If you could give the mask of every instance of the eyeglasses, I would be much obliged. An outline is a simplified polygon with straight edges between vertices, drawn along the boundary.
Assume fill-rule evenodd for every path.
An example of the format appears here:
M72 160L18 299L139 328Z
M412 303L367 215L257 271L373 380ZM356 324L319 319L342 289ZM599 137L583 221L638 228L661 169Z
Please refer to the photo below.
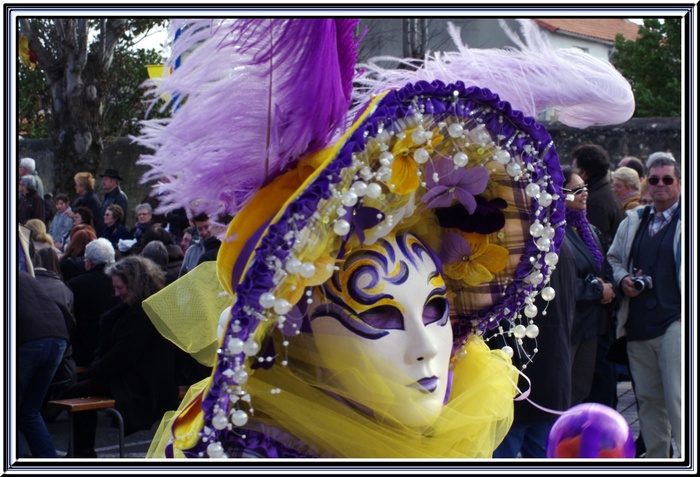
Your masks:
M579 195L583 193L588 191L587 185L584 184L584 185L574 189L569 189L563 188L564 192L571 193L575 195Z
M668 186L673 184L674 183L676 179L674 177L670 176L665 176L661 178L654 176L652 176L647 179L648 184L653 186L657 186L661 180L663 184Z
M148 216L151 214L147 213L137 213L139 214L135 214L140 217L144 216Z

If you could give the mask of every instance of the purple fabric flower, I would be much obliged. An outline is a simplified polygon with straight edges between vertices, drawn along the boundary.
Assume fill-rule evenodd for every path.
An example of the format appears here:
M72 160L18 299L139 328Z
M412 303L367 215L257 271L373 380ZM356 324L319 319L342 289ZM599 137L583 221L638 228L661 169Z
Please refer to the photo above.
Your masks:
M453 161L443 160L430 162L426 168L426 181L428 189L421 201L427 204L427 208L442 208L449 207L455 198L460 202L469 213L473 213L477 205L474 196L483 192L488 184L489 172L483 167L461 168L455 169ZM436 172L439 178L439 182L435 182L433 177Z
M458 234L453 232L444 233L443 242L439 256L444 264L462 261L464 257L468 257L471 256L471 245L465 238Z
M347 235L348 238L354 232L356 233L361 243L364 243L365 238L364 231L376 226L382 221L384 217L380 210L372 207L358 207L348 209L346 213L342 216L342 219L346 220L350 225L349 233Z

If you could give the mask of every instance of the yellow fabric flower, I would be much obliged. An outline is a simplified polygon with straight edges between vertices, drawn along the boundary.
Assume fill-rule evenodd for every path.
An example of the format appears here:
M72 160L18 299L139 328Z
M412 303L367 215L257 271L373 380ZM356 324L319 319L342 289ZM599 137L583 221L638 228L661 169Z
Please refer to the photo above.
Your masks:
M392 176L388 183L394 193L401 195L407 194L415 191L420 186L420 180L417 173L418 166L413 157L414 153L421 148L425 149L428 153L432 153L435 147L445 138L441 135L436 130L430 133L425 133L430 137L423 144L416 144L413 139L413 133L417 131L417 127L405 131L405 136L397 141L393 146L391 152L394 157L392 167Z
M443 260L445 274L452 279L458 280L466 286L473 287L492 281L494 277L493 273L501 272L506 266L509 256L509 250L499 245L489 243L488 236L475 233L460 233L455 232L446 234L444 239L443 248L440 255Z

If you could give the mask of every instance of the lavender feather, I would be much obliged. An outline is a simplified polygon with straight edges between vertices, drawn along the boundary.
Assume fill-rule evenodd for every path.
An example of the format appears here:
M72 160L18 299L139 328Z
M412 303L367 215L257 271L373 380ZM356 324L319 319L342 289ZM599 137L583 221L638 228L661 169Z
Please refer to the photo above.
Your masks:
M522 38L508 28L502 19L500 25L519 49L471 49L462 43L459 29L450 23L449 32L457 47L458 52L444 52L426 56L416 70L416 60L378 57L361 66L365 71L358 81L355 100L362 105L371 96L392 87L399 87L409 82L441 80L446 83L461 81L468 86L474 85L490 89L526 115L535 117L546 109L552 109L560 122L573 127L582 128L594 125L618 124L627 121L633 115L635 103L631 87L625 78L610 64L575 48L555 49L532 20L519 20ZM385 61L399 62L405 69L386 69L378 65Z
M133 140L155 152L141 156L139 163L150 167L141 179L142 183L168 177L171 182L160 184L159 189L165 193L160 212L183 206L191 211L233 215L268 181L293 166L302 155L322 148L343 131L351 99L359 39L355 38L358 19L195 19L191 20L173 20L170 26L171 54L165 68L174 68L170 76L153 82L150 99L153 103L167 94L170 98L163 108L172 110L170 118L144 120L141 134Z

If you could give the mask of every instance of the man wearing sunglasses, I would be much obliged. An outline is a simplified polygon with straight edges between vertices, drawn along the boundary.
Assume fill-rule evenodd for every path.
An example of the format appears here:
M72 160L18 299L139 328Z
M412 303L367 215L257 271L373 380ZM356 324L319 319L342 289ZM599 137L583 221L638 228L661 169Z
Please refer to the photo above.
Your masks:
M646 446L648 459L668 457L672 436L678 449L682 449L681 436L681 256L681 222L680 211L681 178L679 164L671 157L659 157L650 163L647 180L653 203L630 210L620 225L607 256L612 267L615 281L619 284L624 297L618 312L617 337L626 336L630 368L639 405L640 430Z

